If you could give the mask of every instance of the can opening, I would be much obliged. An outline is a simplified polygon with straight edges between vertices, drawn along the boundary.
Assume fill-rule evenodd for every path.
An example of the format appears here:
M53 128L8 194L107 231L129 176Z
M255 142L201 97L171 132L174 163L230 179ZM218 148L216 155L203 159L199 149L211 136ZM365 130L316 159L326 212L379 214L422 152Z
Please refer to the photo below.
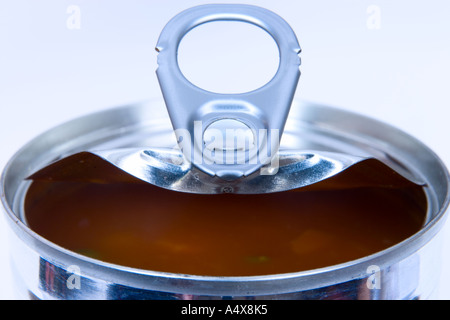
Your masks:
M294 190L269 194L242 195L226 193L211 195L181 193L160 188L144 182L118 169L106 161L93 156L84 158L79 170L74 169L81 163L77 158L66 159L57 175L53 166L31 177L33 181L28 190L24 203L26 221L31 229L47 239L69 250L107 262L146 270L207 276L254 276L304 271L351 261L381 251L402 241L419 231L425 222L427 203L423 187L404 179L379 161L373 160L364 161L333 177L312 185Z

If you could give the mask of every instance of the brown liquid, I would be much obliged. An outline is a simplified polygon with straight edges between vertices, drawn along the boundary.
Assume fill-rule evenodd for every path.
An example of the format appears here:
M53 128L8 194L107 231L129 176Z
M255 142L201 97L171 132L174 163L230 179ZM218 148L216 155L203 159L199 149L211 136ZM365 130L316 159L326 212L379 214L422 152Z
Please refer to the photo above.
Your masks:
M149 185L121 173L107 164L94 159L89 159L94 165L98 179L87 181L65 181L37 175L26 196L25 207L26 218L30 228L47 239L65 248L111 263L150 270L187 274L221 276L250 276L294 272L329 266L363 257L387 248L405 239L420 230L425 220L426 200L422 187L407 183L351 187L351 181L355 180L355 173L366 171L363 167L352 169L313 187L278 193L262 195L238 195L234 194L200 195L175 192ZM111 174L119 179L108 182L105 177Z

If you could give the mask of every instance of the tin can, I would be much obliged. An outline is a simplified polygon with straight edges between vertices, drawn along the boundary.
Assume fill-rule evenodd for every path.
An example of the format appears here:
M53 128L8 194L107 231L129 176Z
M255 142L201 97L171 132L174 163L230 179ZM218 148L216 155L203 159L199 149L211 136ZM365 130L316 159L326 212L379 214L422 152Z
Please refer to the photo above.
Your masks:
M23 147L8 163L1 177L1 195L3 205L10 228L11 260L17 290L20 297L34 299L290 299L422 299L433 298L439 281L442 234L441 230L448 214L449 194L449 173L437 155L421 142L394 127L366 117L343 110L301 101L292 101L299 75L299 47L288 26L274 15L248 6L223 6L216 7L205 6L175 18L161 38L158 75L165 99L107 110L77 119L45 132ZM427 209L425 221L419 231L386 249L354 260L304 271L251 276L214 276L173 273L136 268L107 262L77 253L47 239L30 228L25 212L25 200L32 181L26 179L42 168L60 159L89 149L152 148L172 148L180 142L174 131L199 114L208 121L204 130L217 121L225 119L255 128L284 129L279 148L291 150L317 150L325 152L354 155L363 158L375 158L409 180L423 182ZM170 39L179 39L192 27L192 23L207 22L218 17L218 9L227 12L220 17L226 20L238 18L258 24L275 37L280 49L280 68L274 79L266 86L251 93L238 96L230 100L228 96L216 95L192 88L178 72L176 66L176 46L171 46ZM240 165L236 171L224 166L207 165L198 167L228 180L251 174L261 167L260 163L256 166ZM190 109L177 112L182 100L190 100ZM206 109L199 112L194 102L206 105ZM195 136L191 146L203 145L203 141L196 141ZM264 105L269 100L278 103L277 108L270 104ZM280 95L280 99L270 100L274 93ZM234 108L227 108L231 100Z
M426 222L421 230L404 241L378 253L354 261L319 269L294 273L263 276L231 277L194 276L135 269L102 262L67 250L45 239L31 230L23 220L23 201L29 182L24 179L38 169L65 155L83 150L88 146L134 147L144 144L171 148L176 141L163 101L153 101L146 104L126 106L101 112L70 121L39 136L25 146L10 160L2 175L2 202L10 228L11 258L16 287L21 297L36 299L286 299L423 299L432 298L439 281L440 258L442 239L441 229L448 214L447 210L449 199L449 174L444 165L432 151L420 142L395 128L372 119L342 110L298 101L294 102L286 127L282 145L294 148L303 147L361 154L370 154L381 158L391 166L425 180L428 206ZM74 277L79 277L78 287L67 285Z

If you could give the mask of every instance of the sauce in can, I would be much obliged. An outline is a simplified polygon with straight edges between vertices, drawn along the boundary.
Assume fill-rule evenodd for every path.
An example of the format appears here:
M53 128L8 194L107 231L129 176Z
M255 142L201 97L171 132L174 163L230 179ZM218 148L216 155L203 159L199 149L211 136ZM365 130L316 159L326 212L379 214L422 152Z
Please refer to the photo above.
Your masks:
M83 170L70 171L80 160L78 155L56 164L33 176L34 181L28 191L25 203L25 216L30 228L49 240L67 249L107 262L135 268L173 273L214 276L250 276L288 273L321 268L365 257L401 242L421 229L424 224L427 210L425 195L421 187L407 181L376 162L372 164L361 163L334 177L310 186L289 191L255 195L223 194L204 195L176 192L157 187L130 176L95 156L83 157ZM370 181L371 171L382 177L376 184Z

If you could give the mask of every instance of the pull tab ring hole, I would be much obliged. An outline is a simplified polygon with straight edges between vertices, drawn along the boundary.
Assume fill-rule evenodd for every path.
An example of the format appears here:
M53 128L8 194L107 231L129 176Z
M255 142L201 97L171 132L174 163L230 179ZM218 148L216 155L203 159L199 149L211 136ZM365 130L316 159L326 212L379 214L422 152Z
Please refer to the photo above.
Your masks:
M180 43L178 50L178 65L185 78L198 87L211 92L226 94L237 94L253 91L263 86L271 80L278 71L280 60L278 47L272 36L262 29L249 23L233 21L215 21L198 26L187 33Z

